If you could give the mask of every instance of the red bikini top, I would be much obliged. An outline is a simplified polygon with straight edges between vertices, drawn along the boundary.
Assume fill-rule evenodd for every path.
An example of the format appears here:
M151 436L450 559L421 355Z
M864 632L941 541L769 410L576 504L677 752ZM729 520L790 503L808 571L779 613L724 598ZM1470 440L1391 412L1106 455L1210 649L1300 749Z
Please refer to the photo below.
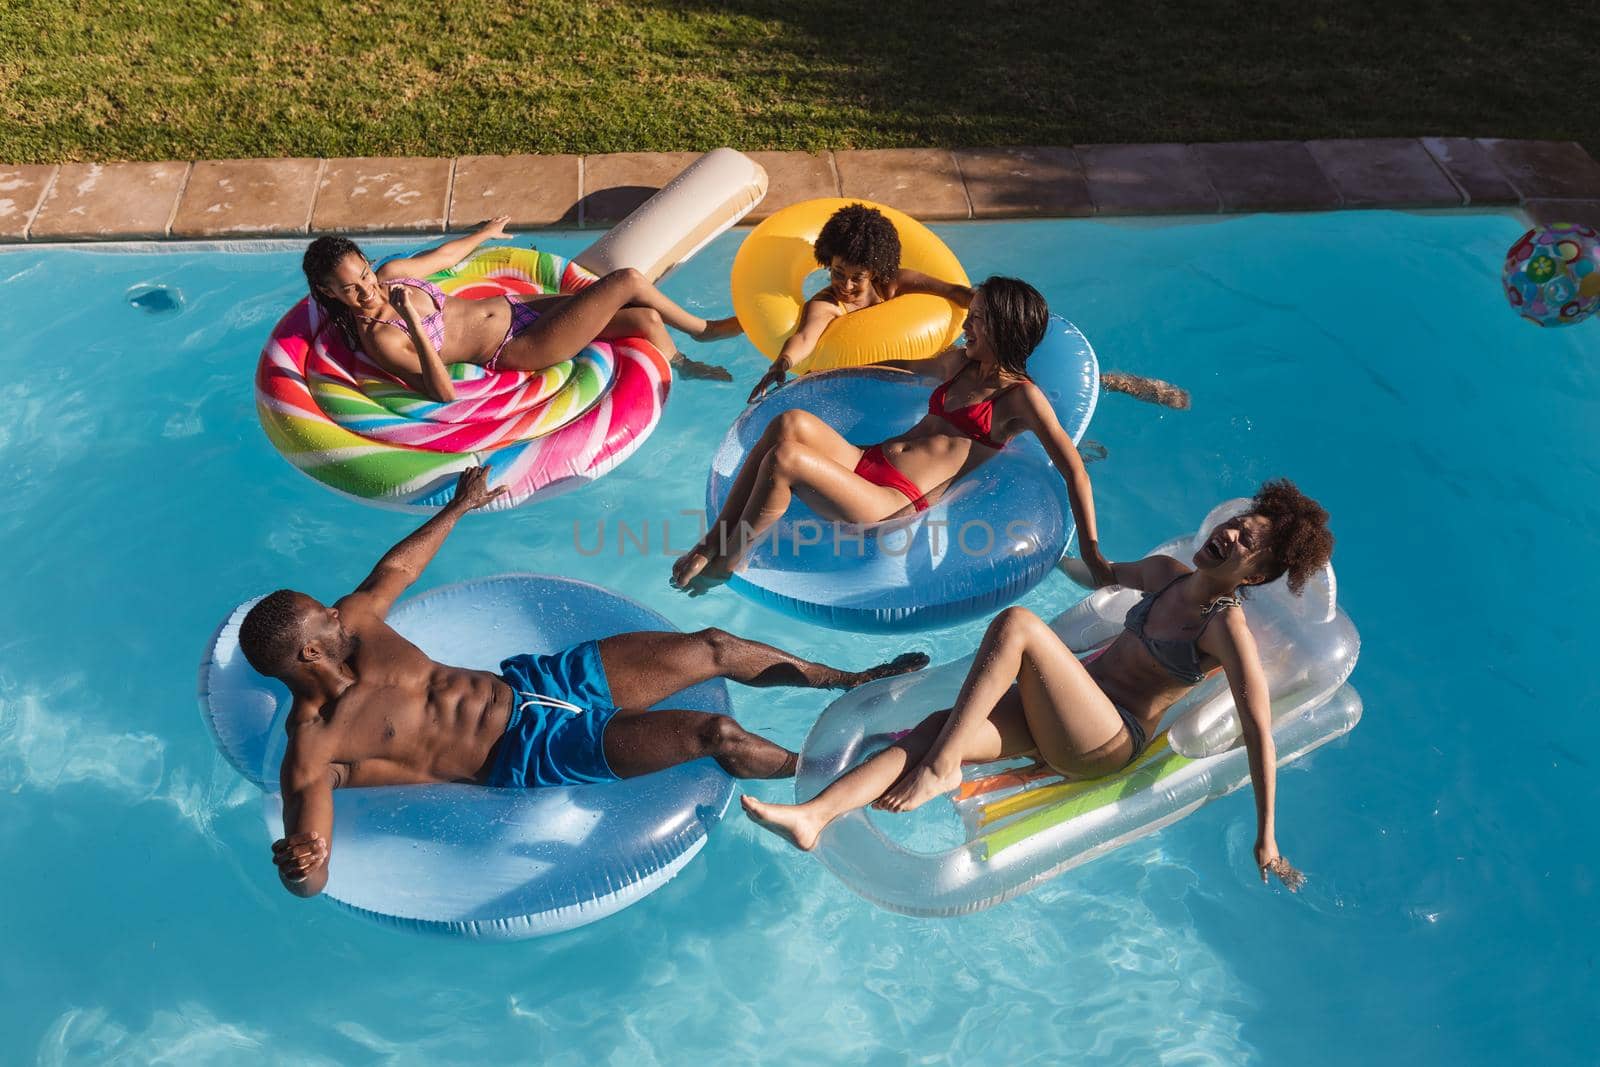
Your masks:
M929 398L928 412L943 419L959 432L976 442L997 450L1004 448L1006 443L995 441L990 435L993 425L993 407L995 399L1013 387L1008 386L991 397L957 409L948 409L945 405L945 398L948 388L959 378L966 368L964 367L951 378L935 389Z

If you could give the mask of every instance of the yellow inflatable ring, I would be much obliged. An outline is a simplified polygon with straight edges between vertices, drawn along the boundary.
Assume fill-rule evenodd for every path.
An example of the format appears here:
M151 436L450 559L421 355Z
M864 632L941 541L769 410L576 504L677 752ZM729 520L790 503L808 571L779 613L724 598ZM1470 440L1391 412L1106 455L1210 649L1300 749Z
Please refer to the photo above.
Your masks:
M822 198L795 204L768 217L750 233L737 252L732 269L731 286L734 311L747 336L768 359L776 359L784 342L796 331L806 298L803 289L806 277L818 268L812 247L826 221L839 208L858 203L880 210L896 226L902 246L901 266L947 281L969 284L967 276L952 251L925 226L898 210L858 199ZM960 337L965 311L943 298L927 294L909 294L841 317L827 327L810 357L793 369L798 373L864 365L890 359L918 359L934 356Z

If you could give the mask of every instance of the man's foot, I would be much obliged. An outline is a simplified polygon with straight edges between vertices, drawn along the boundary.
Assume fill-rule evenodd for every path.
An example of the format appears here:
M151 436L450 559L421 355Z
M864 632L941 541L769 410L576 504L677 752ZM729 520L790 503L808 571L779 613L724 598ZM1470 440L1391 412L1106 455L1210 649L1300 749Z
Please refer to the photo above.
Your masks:
M854 673L842 688L854 688L869 682L910 673L925 668L930 661L929 655L921 652L907 652L896 657L892 660L874 667Z
M805 814L803 806L770 804L742 794L741 804L746 814L753 822L782 837L799 850L809 852L814 848L823 826L818 824L817 820Z
M743 334L743 328L735 315L720 319L708 319L704 328L698 333L693 335L698 342L711 342Z
M679 353L672 360L677 373L686 380L698 380L732 382L732 375L726 368L692 359Z
M894 812L910 812L936 797L955 790L960 785L962 778L959 766L950 774L939 774L929 763L924 763L905 776L873 804L876 808Z

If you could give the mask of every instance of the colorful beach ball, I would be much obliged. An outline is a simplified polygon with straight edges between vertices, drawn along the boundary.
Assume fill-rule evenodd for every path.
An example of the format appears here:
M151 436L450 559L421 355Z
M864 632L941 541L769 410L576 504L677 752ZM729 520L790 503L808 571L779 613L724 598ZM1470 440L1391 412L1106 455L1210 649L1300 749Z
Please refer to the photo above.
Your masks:
M1543 326L1558 326L1575 324L1600 310L1600 232L1589 226L1570 223L1558 223L1529 230L1507 253L1502 275L1506 296L1518 314Z

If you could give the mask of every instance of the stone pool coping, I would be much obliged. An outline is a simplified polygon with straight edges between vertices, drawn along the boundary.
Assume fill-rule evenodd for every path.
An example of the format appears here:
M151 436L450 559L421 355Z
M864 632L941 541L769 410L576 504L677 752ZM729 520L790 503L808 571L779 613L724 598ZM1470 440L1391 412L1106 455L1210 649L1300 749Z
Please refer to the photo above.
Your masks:
M1187 144L1133 144L975 149L905 149L746 153L767 168L770 191L748 220L754 222L789 204L819 196L846 196L884 202L926 220L1215 214L1377 208L1521 207L1535 222L1574 221L1600 225L1600 165L1576 142L1448 137ZM624 216L699 154L681 153L240 160L0 166L0 243L358 234L433 234L461 231L492 215L510 215L512 229L605 227Z

